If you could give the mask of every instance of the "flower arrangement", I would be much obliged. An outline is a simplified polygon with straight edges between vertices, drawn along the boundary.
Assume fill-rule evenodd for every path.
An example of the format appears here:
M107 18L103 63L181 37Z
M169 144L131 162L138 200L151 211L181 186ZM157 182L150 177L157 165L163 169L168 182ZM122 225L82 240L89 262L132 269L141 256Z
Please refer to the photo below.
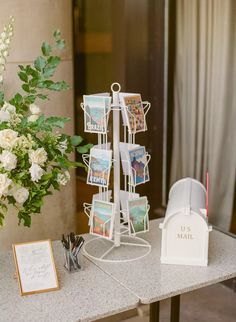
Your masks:
M85 153L91 148L90 144L80 146L83 139L79 136L72 136L58 132L58 129L62 129L69 118L55 116L47 117L42 113L37 101L42 100L49 100L49 91L60 91L68 89L69 85L64 81L54 82L52 78L61 60L59 56L52 54L64 48L66 42L62 39L59 29L53 33L55 45L44 42L41 48L42 54L36 58L33 65L19 65L18 76L23 83L21 87L24 93L17 92L12 98L5 100L3 86L3 74L6 64L10 42L13 35L13 27L14 19L10 17L10 23L5 26L3 31L0 35L0 225L4 225L4 220L9 204L13 205L17 210L18 219L20 224L30 227L32 214L40 213L43 202L45 196L52 194L52 189L59 190L61 185L65 185L70 179L69 168L84 165L79 162L70 161L69 156L75 149L80 153Z

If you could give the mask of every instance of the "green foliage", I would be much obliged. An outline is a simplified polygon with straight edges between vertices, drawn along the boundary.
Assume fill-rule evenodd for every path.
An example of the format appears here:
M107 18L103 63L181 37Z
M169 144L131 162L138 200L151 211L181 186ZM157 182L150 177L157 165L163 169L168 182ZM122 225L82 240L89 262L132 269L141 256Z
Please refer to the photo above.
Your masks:
M54 46L44 41L41 47L41 55L37 57L32 65L19 65L18 77L22 82L21 87L25 94L16 93L9 101L9 103L5 102L4 93L0 91L0 108L5 104L10 108L15 107L16 111L10 112L11 117L9 121L0 122L0 130L10 130L16 132L18 141L10 150L17 159L17 164L12 170L6 169L0 162L0 175L6 175L11 182L10 189L14 190L25 188L28 192L27 198L22 203L18 201L14 193L10 192L6 195L0 195L0 226L4 224L4 218L7 212L7 205L10 204L17 208L19 224L29 227L31 226L31 215L40 213L46 196L51 195L53 189L59 190L62 185L69 180L69 175L68 170L71 168L80 167L87 168L80 162L74 162L69 159L70 153L74 151L81 153L87 153L92 146L91 144L82 145L84 139L80 136L73 136L58 133L58 130L63 129L65 125L70 119L66 117L53 116L47 117L41 113L32 112L32 108L39 108L35 104L40 100L44 101L49 99L50 92L54 91L58 92L69 89L69 85L64 81L56 81L52 79L61 61L58 52L64 48L65 42L61 37L61 33L58 29L53 33L54 42ZM30 170L34 162L29 158L32 152L43 150L47 159L36 164L43 172L36 181L33 177ZM0 141L0 154L2 154L5 150ZM57 55L53 55L56 49Z

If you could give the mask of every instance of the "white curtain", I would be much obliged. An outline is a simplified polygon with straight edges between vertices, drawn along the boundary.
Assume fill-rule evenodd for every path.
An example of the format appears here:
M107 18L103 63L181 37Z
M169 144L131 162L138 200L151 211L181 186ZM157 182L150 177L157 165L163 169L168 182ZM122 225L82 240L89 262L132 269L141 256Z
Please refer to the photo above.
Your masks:
M231 220L235 184L236 164L236 29L236 0L176 0L176 46L174 92L173 139L173 144L171 166L171 184L182 177L191 176L205 183L205 175L207 170L209 171L210 181L209 210L209 221L225 229L229 229Z

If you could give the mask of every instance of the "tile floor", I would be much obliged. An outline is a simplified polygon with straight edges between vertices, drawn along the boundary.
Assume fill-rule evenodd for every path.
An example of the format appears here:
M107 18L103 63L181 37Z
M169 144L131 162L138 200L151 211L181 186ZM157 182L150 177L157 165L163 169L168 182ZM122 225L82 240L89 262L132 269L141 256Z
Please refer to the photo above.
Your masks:
M207 287L185 294L181 296L181 301L180 322L236 322L236 293L231 289L222 284L217 284ZM149 305L142 305L137 310L133 310L114 316L99 320L96 322L149 322ZM170 320L169 312L170 306L170 300L162 300L160 308L160 322L169 322Z

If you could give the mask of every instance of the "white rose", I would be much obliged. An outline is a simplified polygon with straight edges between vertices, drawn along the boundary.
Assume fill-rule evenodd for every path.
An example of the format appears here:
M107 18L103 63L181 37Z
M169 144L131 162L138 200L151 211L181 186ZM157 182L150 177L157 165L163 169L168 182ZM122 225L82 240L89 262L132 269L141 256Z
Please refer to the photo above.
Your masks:
M29 196L29 192L26 188L22 187L18 189L13 192L13 196L17 202L22 204L27 200Z
M35 164L44 165L45 161L46 163L47 157L47 153L44 148L38 148L37 150L33 150L29 151L29 159L32 164L35 163Z
M12 182L12 180L8 178L7 174L0 174L0 197L4 195L7 195L8 193L8 189Z
M10 119L10 114L8 112L1 110L0 111L0 123L9 121Z
M33 115L32 115L27 118L27 119L29 122L33 122L37 121L37 120L39 117L39 115L35 115L37 114Z
M30 103L29 108L32 114L40 114L41 113L41 109L35 104L31 104Z
M14 131L10 129L5 129L0 131L0 147L4 148L5 149L13 148L17 141L18 132Z
M14 106L7 102L4 102L4 104L2 108L2 110L7 112L10 113L16 113L16 110L15 106Z
M3 77L0 73L0 83L4 82L3 81Z
M70 175L68 171L63 172L65 173L58 173L57 178L57 182L62 185L66 185L70 179Z
M41 179L42 175L44 174L44 170L37 164L33 163L29 170L30 172L32 181L36 182Z
M9 151L4 150L0 156L0 161L2 164L5 170L10 171L16 168L17 160L17 156Z

